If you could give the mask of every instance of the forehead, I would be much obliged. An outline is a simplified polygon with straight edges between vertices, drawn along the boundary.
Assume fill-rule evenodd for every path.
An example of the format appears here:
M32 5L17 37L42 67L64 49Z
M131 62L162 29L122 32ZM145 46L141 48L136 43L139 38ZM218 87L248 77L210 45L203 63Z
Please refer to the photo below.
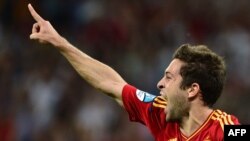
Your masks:
M185 63L184 62L178 59L173 59L170 63L168 67L167 67L165 71L166 73L170 73L174 75L178 75L180 71L181 66Z

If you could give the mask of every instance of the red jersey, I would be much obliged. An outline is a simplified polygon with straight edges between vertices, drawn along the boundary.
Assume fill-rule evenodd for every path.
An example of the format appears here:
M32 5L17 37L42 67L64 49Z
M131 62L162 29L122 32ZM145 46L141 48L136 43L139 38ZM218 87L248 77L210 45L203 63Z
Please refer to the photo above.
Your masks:
M124 106L129 115L131 121L139 122L147 126L156 140L157 141L220 141L224 140L224 126L225 124L229 125L240 124L238 120L235 116L228 114L219 110L215 110L211 113L207 119L193 134L189 136L185 136L180 130L179 124L176 122L166 122L165 118L166 116L164 109L168 102L159 96L152 95L148 93L142 91L130 85L125 85L122 92L122 97Z

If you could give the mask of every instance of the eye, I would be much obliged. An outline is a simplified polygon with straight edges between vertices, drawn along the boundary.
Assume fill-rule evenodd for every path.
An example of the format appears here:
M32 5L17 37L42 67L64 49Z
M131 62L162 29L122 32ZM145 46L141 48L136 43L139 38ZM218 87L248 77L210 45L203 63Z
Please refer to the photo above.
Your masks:
M172 78L170 76L166 75L166 79L170 80Z
M165 79L167 80L171 80L173 77L171 73L167 72L165 74Z

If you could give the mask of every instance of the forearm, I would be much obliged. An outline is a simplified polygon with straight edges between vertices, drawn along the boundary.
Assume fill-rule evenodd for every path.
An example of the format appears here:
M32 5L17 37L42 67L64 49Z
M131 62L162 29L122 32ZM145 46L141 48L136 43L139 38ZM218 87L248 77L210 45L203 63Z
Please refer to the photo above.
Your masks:
M122 88L126 83L116 71L115 71L110 67L102 63L97 60L92 58L78 49L72 45L67 41L64 38L64 42L60 45L59 46L60 51L66 58L74 68L89 84L105 93L110 95L111 96L116 98L121 99L121 92Z
M45 20L35 11L33 7L29 3L28 8L32 16L36 21L37 22L33 24L32 30L32 34L30 35L30 39L33 39L37 40L42 43L49 43L56 47L66 58L74 68L89 84L107 94L108 94L113 97L121 104L122 104L121 99L121 95L123 87L126 83L120 76L120 75L111 68L108 66L92 58L78 49L76 48L60 35L57 32L50 23L50 22Z

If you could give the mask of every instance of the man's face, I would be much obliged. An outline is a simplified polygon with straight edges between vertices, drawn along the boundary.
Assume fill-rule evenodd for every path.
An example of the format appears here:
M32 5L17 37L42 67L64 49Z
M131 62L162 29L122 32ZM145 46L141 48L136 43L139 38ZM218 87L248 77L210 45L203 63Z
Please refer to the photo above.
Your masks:
M181 120L183 116L184 116L189 113L188 112L190 105L188 101L188 94L186 90L184 90L180 89L180 85L182 81L182 78L179 72L182 65L185 63L178 59L174 59L169 65L165 71L163 78L158 82L157 86L160 90L160 94L167 100L167 105L165 109L166 117L166 121L177 121Z

